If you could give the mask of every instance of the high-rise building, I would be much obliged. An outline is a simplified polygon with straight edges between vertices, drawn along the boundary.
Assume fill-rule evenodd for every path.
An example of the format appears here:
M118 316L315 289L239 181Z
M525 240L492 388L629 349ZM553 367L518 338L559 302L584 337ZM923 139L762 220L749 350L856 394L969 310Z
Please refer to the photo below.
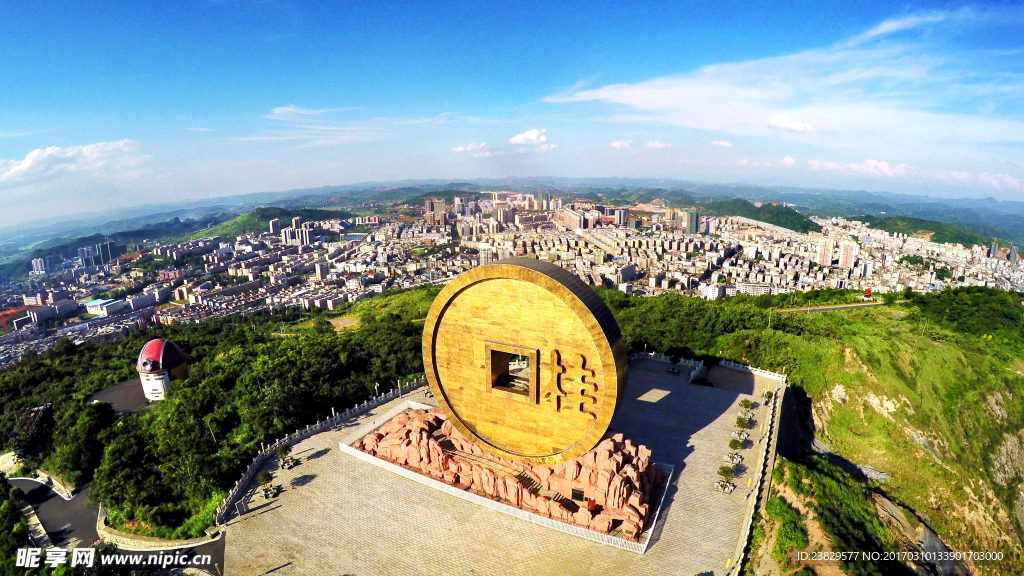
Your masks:
M1017 246L1011 243L1010 246L1010 252L1009 259L1011 263L1016 263L1018 259L1018 250Z
M296 228L297 229L302 227L303 219L302 217L297 216L292 219L292 228Z
M281 234L282 242L287 245L305 246L311 243L310 229L306 228L297 228L289 227L281 230Z
M629 213L628 209L624 208L616 208L614 211L614 222L616 226L625 226L628 220Z
M442 226L446 224L446 220L445 213L446 213L444 199L435 200L434 207L434 219L436 224Z
M108 241L107 242L99 243L95 246L95 255L97 259L96 264L101 265L109 263L112 257L111 251L112 243Z
M327 276L329 272L328 264L323 263L319 262L314 265L315 270L316 280L322 282Z
M276 218L269 221L269 232L272 234L279 234L281 230L281 224L279 219Z
M689 210L685 212L686 232L688 234L699 234L700 214L699 210Z
M825 267L830 266L832 262L833 251L835 247L835 241L828 238L823 238L819 241L816 258L816 261L820 266Z
M93 249L90 247L80 247L77 251L79 260L83 266L95 266L95 261Z
M839 246L840 255L839 256L839 267L845 269L852 269L854 265L855 260L858 250L858 243L851 241L842 241Z
M44 273L48 271L47 269L46 262L43 258L37 258L32 260L31 264L32 266L32 271L35 273Z
M870 260L868 260L863 262L861 269L861 276L864 278L870 278L873 272L873 262Z

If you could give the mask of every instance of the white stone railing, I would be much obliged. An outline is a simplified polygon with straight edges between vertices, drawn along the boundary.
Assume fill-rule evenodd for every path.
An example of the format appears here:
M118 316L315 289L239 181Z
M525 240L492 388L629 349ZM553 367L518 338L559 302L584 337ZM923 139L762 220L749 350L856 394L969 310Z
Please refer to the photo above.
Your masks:
M344 421L362 414L380 405L395 399L409 391L421 387L426 381L422 376L387 393L372 397L366 401L322 421L307 426L287 435L262 449L256 456L226 497L217 508L216 524L223 524L230 515L232 508L246 492L249 483L267 460L276 455L277 449L283 445L292 445L322 431L332 428Z
M639 353L634 353L629 356L629 360L642 359L646 359L661 362L672 363L670 357L664 354L655 352L650 352L646 353L638 352ZM677 363L677 364L694 368L703 367L703 361L699 360L680 358Z
M718 364L735 370L742 371L778 380L784 383L788 382L786 374L777 373L727 360L721 360Z
M771 390L772 396L767 426L764 437L764 448L758 468L757 480L754 484L750 509L745 522L746 528L743 537L740 541L737 562L726 570L726 576L740 573L745 559L753 527L753 517L758 505L762 484L766 474L770 477L771 471L767 469L769 457L775 455L771 445L777 432L775 428L776 420L775 416L781 405L781 400L786 388L785 380L783 375L783 382L776 390ZM761 370L763 372L773 373Z

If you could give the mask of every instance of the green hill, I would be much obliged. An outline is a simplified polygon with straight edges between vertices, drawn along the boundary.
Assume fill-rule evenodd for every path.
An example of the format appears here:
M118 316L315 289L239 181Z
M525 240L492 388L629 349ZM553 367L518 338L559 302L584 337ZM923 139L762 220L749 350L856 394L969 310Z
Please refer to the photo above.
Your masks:
M898 304L809 315L780 314L727 300L716 304L675 295L634 299L608 290L601 293L615 312L628 348L656 350L692 357L727 358L787 374L797 403L796 418L807 433L826 443L842 458L888 473L892 478L884 485L857 484L861 495L842 505L826 501L827 485L816 495L819 505L832 507L821 523L834 542L849 542L846 533L868 534L877 529L878 517L865 517L864 506L871 510L871 492L878 492L909 509L955 550L1000 550L1005 562L975 563L981 574L1020 574L1024 568L1020 544L1024 529L1024 470L1019 469L1024 431L1024 309L1018 295L993 289L969 288L916 296ZM843 568L848 574L889 573L882 564L877 571ZM760 530L769 537L778 524L766 519ZM807 462L819 474L849 477ZM880 547L892 534L876 541Z
M108 234L94 234L70 239L66 238L56 238L40 243L29 252L11 257L0 264L0 278L13 278L28 275L31 259L54 255L63 258L70 258L76 256L78 247L91 246L108 240L115 243L140 243L146 240L156 240L186 236L198 230L203 230L225 220L230 214L222 213L200 218L189 218L182 220L176 217L165 221L147 225L138 229L121 231Z
M296 209L287 209L272 207L263 207L251 211L207 229L188 235L191 239L216 236L232 238L248 233L269 231L269 221L276 218L280 220L282 228L291 226L291 219L297 216L307 220L322 220L338 218L342 219L351 217L352 213L342 210Z
M974 245L988 245L992 239L955 225L908 217L890 217L884 218L865 215L854 218L867 224L872 228L894 233L906 234L910 236L929 240L933 242L961 244L967 247Z
M766 203L759 207L755 207L752 203L741 199L711 201L703 205L703 210L707 215L718 216L741 216L765 222L803 233L820 231L821 227L802 214L791 208Z

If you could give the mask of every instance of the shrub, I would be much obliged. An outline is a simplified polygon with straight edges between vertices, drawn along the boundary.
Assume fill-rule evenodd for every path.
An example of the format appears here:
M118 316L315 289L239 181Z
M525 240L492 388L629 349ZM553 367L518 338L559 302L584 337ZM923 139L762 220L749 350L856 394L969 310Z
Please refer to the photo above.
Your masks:
M737 417L736 421L735 422L735 426L742 429L747 427L750 421L746 418L741 417Z
M735 475L735 470L733 466L723 465L718 469L718 473L724 480L728 481L732 479Z
M781 523L776 533L776 544L772 552L772 557L777 561L782 562L786 561L786 554L791 550L805 548L809 545L806 528L801 517L795 509L778 496L774 496L766 503L766 511L770 518Z
M273 481L273 477L269 471L262 471L258 473L256 478L259 485L264 486L269 484Z
M277 448L277 453L278 457L282 460L290 455L292 450L290 445L286 444L283 444Z
M742 448L742 443L740 440L736 439L731 439L728 445L730 449L734 450L738 450Z
M739 406L745 409L749 409L751 408L752 404L751 400L744 398L739 402Z

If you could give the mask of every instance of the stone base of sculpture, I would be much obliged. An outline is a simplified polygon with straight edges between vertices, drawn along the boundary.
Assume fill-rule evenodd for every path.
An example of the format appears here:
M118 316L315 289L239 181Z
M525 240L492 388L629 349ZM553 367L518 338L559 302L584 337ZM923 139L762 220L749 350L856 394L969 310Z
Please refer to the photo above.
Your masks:
M353 448L464 490L556 520L636 542L645 527L652 506L651 498L665 479L650 461L651 452L646 447L634 445L620 433L609 433L595 448L581 456L553 466L537 465L523 461L506 459L487 453L456 430L439 409L407 409L376 430L353 444Z

